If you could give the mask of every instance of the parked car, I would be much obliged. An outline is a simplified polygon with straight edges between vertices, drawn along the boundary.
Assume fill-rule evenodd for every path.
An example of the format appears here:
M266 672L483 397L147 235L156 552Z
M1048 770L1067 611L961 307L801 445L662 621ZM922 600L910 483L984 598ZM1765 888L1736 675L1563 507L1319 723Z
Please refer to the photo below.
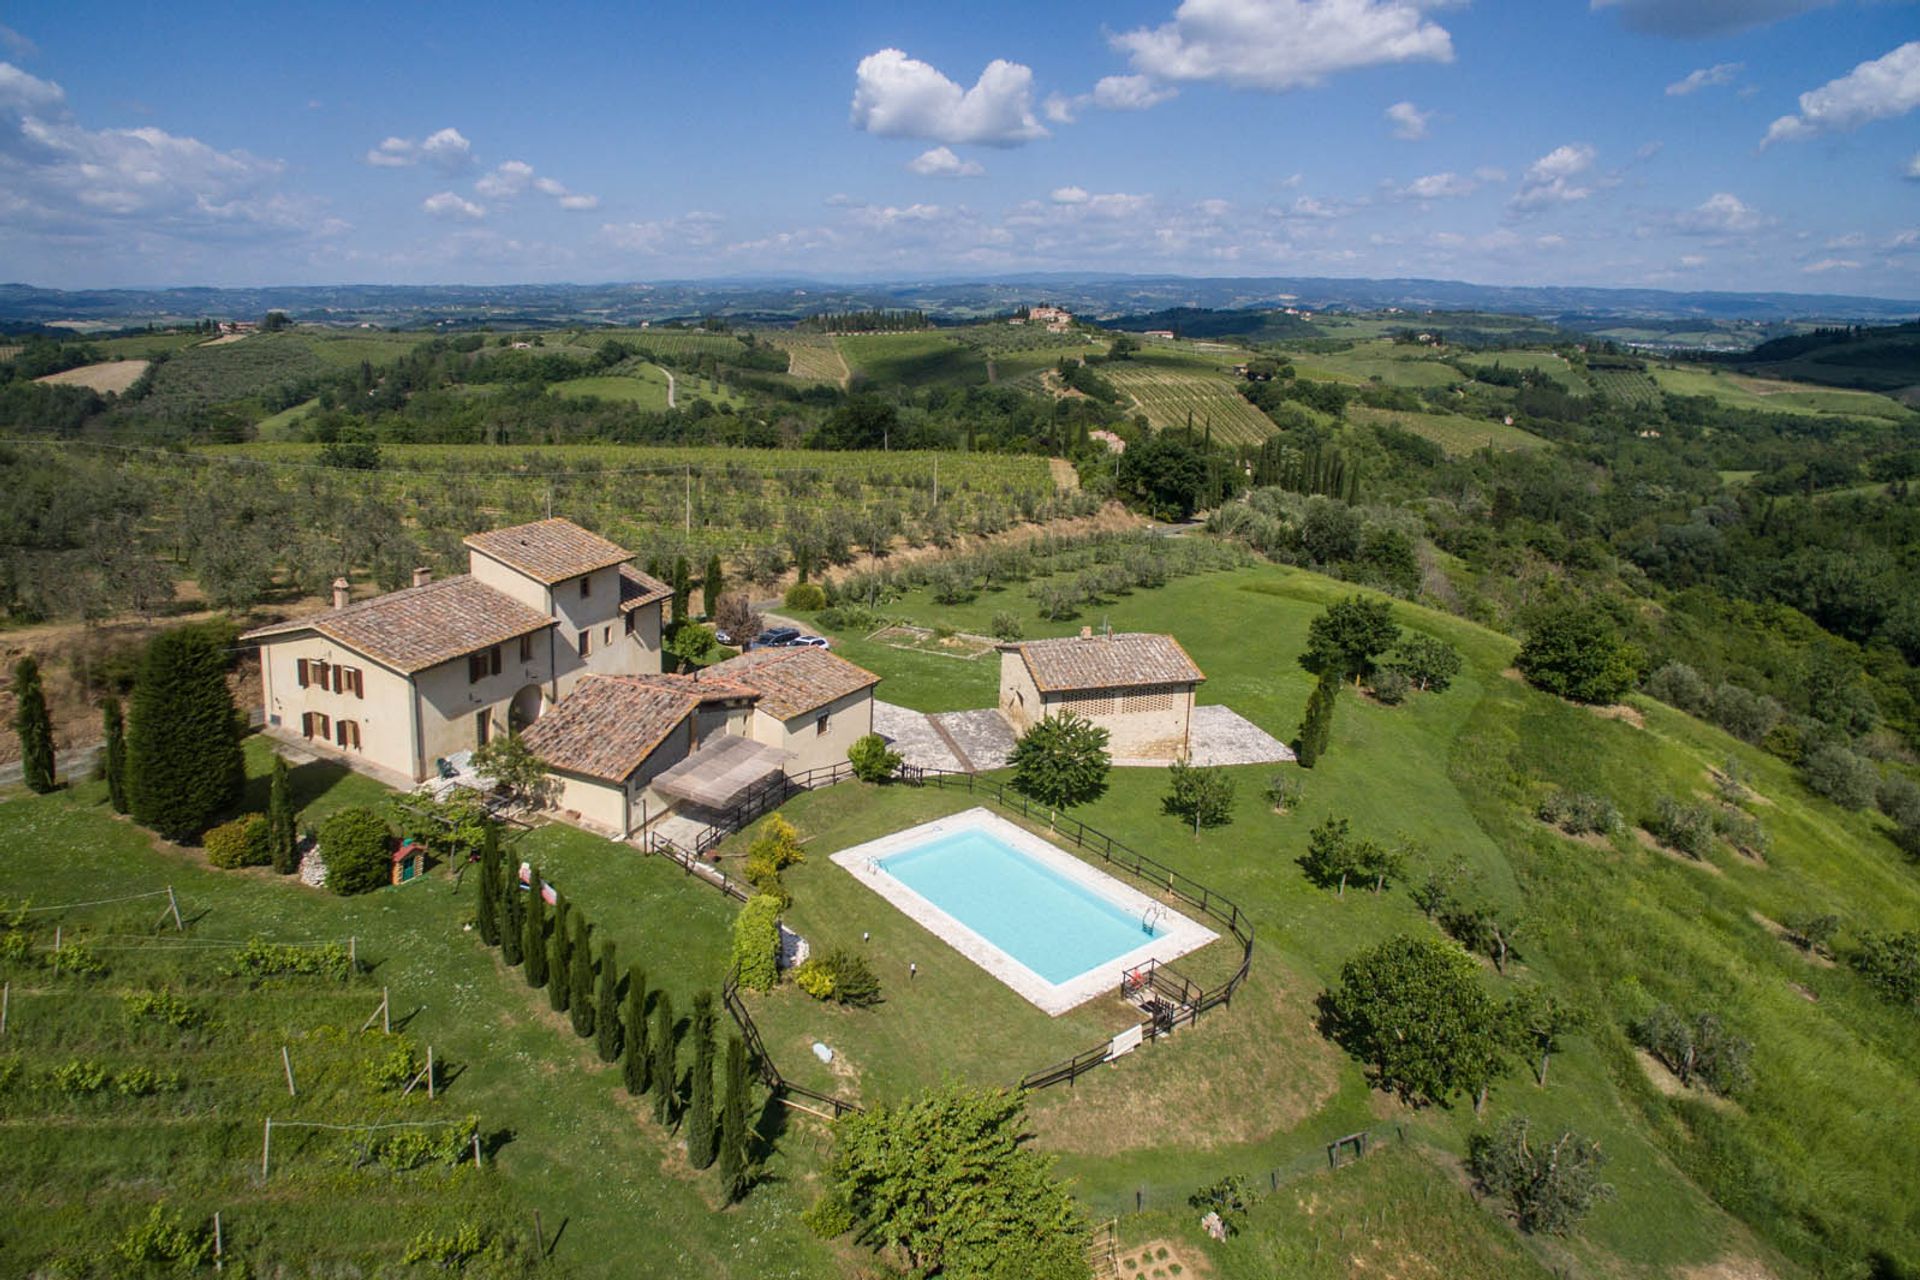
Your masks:
M719 645L731 647L735 644L729 632L723 629L716 629L715 634L715 640Z
M810 634L802 634L791 643L796 646L818 647L824 649L831 649L831 644L827 638Z
M748 648L788 647L798 640L801 634L797 628L789 627L780 627L766 630L754 637Z

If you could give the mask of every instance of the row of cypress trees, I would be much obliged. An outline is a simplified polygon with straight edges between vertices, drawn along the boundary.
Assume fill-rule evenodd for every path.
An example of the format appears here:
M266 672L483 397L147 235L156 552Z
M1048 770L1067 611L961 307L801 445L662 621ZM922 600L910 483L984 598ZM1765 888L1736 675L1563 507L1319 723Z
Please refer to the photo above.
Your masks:
M497 826L489 823L482 845L476 926L484 944L500 948L504 962L520 968L529 987L546 990L552 1011L568 1014L576 1036L593 1039L601 1062L620 1062L623 1087L634 1097L652 1094L655 1121L670 1127L684 1119L689 1161L700 1170L719 1162L721 1180L730 1201L743 1196L751 1179L749 1113L752 1084L745 1044L739 1036L729 1037L718 1117L715 1113L716 1002L710 990L695 995L690 1028L693 1062L683 1101L680 1085L678 1022L670 993L649 988L645 970L636 964L627 970L624 997L615 941L602 939L596 965L590 926L582 912L557 890L550 919L538 866L529 866L527 891L522 894L519 871L501 851Z

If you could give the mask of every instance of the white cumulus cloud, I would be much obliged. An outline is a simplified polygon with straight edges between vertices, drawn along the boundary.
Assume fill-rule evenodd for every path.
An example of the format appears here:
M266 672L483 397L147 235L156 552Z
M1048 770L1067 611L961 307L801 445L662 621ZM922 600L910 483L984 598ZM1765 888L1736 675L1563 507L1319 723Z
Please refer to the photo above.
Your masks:
M1799 141L1821 133L1850 130L1873 121L1901 116L1920 105L1920 41L1911 41L1878 58L1860 64L1847 74L1799 96L1799 112L1775 119L1761 143L1762 147L1781 141Z
M1475 181L1452 172L1443 172L1417 178L1404 186L1395 190L1394 194L1403 199L1424 200L1462 198L1472 194L1479 188Z
M986 171L983 165L974 160L964 160L948 147L942 146L926 150L907 164L909 171L922 176L939 177L973 177L983 175Z
M1536 212L1556 205L1582 201L1593 194L1592 184L1578 181L1591 167L1597 154L1592 146L1583 143L1561 145L1531 164L1510 204L1516 212Z
M1389 106L1384 113L1393 126L1393 133L1396 138L1406 141L1417 141L1428 137L1433 111L1420 111L1411 101L1400 101Z
M1766 217L1731 193L1721 192L1712 195L1699 205L1678 215L1674 220L1675 227L1684 233L1699 235L1743 234L1757 230L1769 223Z
M1129 56L1136 71L1170 82L1218 82L1241 88L1280 91L1317 85L1333 74L1362 67L1419 61L1450 62L1454 56L1449 32L1425 16L1432 0L1183 0L1169 23L1113 35L1110 43Z
M410 167L425 163L449 174L459 173L472 163L471 142L455 128L448 127L438 130L419 141L391 135L364 155L365 162L376 167Z
M1033 71L1025 66L1000 59L989 63L973 87L965 90L930 64L911 58L899 49L887 48L865 57L858 65L850 119L854 127L879 136L923 138L935 142L1011 147L1048 135L1033 113Z
M1112 75L1101 78L1096 84L1091 96L1094 105L1107 110L1145 110L1171 99L1179 94L1177 89L1156 84L1150 77L1142 75Z
M1669 96L1688 96L1704 88L1724 86L1733 82L1745 66L1740 62L1728 62L1694 70L1681 79L1668 85L1664 92Z
M1090 198L1089 193L1083 188L1076 186L1063 186L1054 189L1050 194L1050 199L1056 204L1068 205L1085 204Z
M443 191L430 196L423 200L421 207L424 212L432 216L476 220L485 216L485 208L451 191Z
M478 194L491 199L502 199L511 198L524 192L536 173L531 165L517 160L510 160L502 163L475 183L475 189Z

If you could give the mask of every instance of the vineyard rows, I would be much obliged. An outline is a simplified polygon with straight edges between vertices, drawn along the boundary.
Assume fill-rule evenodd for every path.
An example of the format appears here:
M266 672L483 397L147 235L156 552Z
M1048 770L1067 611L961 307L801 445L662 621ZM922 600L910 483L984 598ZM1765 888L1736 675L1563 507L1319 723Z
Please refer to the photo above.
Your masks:
M1112 363L1100 367L1100 374L1125 395L1130 395L1155 429L1191 426L1200 431L1210 426L1215 439L1223 443L1257 443L1275 433L1274 423L1240 394L1235 383L1224 374Z
M1588 375L1599 393L1625 405L1653 405L1659 403L1661 393L1656 383L1645 372L1621 369L1589 369Z

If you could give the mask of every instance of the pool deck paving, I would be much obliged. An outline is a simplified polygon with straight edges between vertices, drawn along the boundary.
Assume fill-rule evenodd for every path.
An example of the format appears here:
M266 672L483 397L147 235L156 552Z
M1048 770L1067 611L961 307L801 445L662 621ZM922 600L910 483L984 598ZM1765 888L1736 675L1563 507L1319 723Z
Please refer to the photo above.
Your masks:
M985 772L1007 766L1016 740L1010 725L996 708L929 714L877 700L874 706L874 729L898 751L910 767L960 772ZM1191 729L1191 763L1199 766L1242 765L1291 762L1296 758L1288 746L1226 706L1212 705L1195 708ZM1115 757L1112 762L1116 767L1167 767L1172 758Z

